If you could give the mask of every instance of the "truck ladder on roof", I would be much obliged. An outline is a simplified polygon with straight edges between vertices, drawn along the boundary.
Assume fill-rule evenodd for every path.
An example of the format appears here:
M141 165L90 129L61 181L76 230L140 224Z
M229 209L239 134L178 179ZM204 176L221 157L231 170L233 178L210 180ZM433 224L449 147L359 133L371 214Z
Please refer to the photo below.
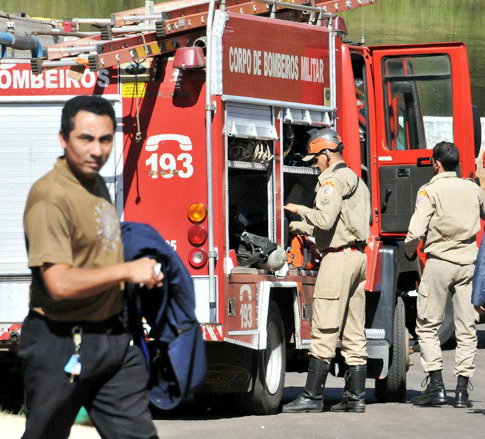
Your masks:
M42 58L33 58L31 62L33 74L39 74L44 69L71 66L89 67L93 71L162 54L174 52L177 48L191 46L196 39L204 35L210 0L175 0L151 6L148 11L144 8L134 9L113 14L110 19L73 19L74 22L94 24L101 28L101 32L87 37L48 46L47 51L47 62ZM291 0L291 3L272 0L222 0L219 7L229 12L234 12L250 15L279 15L286 14L286 18L295 20L299 18L293 10L311 12L319 15L319 19L332 17L336 13L374 4L377 0L314 0Z

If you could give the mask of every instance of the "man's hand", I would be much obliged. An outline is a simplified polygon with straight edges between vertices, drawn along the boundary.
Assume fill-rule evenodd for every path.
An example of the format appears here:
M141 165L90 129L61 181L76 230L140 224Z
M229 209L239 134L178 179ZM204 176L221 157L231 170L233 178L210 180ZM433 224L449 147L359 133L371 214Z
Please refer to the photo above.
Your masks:
M156 266L158 263L155 259L143 258L126 263L128 270L127 282L142 284L149 289L156 287L161 287L163 284L163 273L157 273Z
M480 314L485 314L485 304L483 305L475 305L474 307L476 311Z
M288 203L288 204L284 206L284 209L289 212L295 214L299 215L299 209L300 205L291 203Z
M416 250L414 253L410 255L407 251L405 254L405 256L409 261L413 261L416 260L417 254Z
M303 221L292 221L289 225L289 232L293 235L297 234L301 234L309 236L313 236L314 234L314 227L307 223Z

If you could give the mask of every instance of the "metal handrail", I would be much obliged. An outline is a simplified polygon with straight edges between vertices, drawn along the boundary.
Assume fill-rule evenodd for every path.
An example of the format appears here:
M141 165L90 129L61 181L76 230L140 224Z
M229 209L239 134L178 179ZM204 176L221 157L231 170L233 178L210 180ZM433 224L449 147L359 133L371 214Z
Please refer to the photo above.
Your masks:
M311 12L315 12L320 14L325 17L330 18L334 17L336 14L325 12L324 8L320 7L295 4L273 0L251 0L253 1L281 7L287 9L292 9Z
M208 239L208 260L209 282L209 316L211 323L216 322L216 301L215 278L215 262L217 255L214 246L213 203L213 198L212 191L213 187L212 172L212 123L213 107L211 93L211 76L212 42L212 28L214 20L215 8L215 4L217 0L210 0L209 8L207 17L206 36L207 40L206 53L206 80L205 84L206 90L206 103L205 107L206 115L206 149L207 171L207 179Z

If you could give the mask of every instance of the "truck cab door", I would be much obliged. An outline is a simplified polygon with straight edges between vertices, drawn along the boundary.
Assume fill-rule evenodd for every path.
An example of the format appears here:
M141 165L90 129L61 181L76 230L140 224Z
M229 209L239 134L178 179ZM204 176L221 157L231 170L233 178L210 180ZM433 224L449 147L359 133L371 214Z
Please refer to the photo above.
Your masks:
M410 219L414 211L416 196L419 187L433 178L431 163L432 148L440 141L454 142L460 150L460 163L457 173L469 177L474 171L473 120L467 56L465 46L459 43L434 45L379 47L370 48L374 73L376 141L372 148L373 163L376 168L378 198L377 209L381 235L401 236L406 234Z

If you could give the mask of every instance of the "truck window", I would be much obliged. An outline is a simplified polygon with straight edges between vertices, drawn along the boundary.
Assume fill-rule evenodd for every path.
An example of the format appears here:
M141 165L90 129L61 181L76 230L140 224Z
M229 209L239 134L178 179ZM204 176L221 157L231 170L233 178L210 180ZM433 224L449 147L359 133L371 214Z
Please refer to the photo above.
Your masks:
M357 53L352 53L352 66L354 77L354 82L358 115L361 158L361 179L370 187L369 164L370 159L369 150L368 116L368 107L367 84L366 66L363 56Z
M453 108L450 58L446 55L427 55L422 56L388 57L383 59L384 100L387 148L391 150L404 150L429 149L442 140L453 142Z

